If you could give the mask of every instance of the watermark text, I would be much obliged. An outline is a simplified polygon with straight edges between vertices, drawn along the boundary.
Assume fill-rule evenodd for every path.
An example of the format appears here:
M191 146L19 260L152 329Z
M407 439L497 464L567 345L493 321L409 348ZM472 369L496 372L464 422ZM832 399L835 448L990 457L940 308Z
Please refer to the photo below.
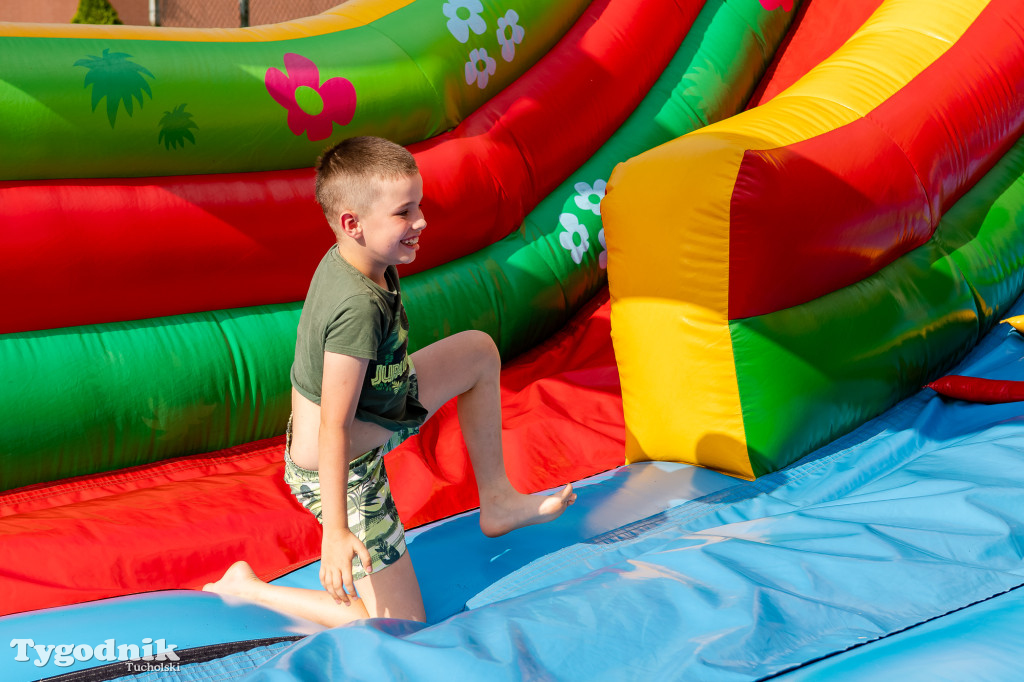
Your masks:
M37 644L30 638L11 639L10 647L16 649L15 660L21 662L32 661L35 666L42 667L52 661L54 665L61 667L69 666L77 661L82 662L93 660L104 661L146 661L149 667L152 661L167 662L167 669L172 669L174 664L179 658L175 651L177 645L169 644L163 639L147 638L142 639L141 644L117 644L114 639L107 639L95 646L88 644ZM164 669L164 665L158 668L144 667L139 670Z

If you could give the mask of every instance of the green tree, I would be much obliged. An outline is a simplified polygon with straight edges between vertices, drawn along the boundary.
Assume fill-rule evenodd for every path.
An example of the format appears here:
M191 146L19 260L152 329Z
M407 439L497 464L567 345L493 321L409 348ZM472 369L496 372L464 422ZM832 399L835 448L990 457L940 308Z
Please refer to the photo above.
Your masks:
M75 14L71 20L71 23L87 24L101 24L105 25L116 24L122 24L116 10L108 0L80 0L78 8Z

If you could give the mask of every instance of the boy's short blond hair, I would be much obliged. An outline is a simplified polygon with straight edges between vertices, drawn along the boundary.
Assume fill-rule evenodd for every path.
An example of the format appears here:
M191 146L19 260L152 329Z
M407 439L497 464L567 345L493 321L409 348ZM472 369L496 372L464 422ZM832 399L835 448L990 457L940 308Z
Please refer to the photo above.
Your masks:
M337 233L338 227L336 223L340 211L347 208L361 213L370 210L377 199L379 192L379 181L398 179L419 173L415 159L409 151L400 145L380 137L363 136L346 139L323 152L316 164L316 198L333 230Z

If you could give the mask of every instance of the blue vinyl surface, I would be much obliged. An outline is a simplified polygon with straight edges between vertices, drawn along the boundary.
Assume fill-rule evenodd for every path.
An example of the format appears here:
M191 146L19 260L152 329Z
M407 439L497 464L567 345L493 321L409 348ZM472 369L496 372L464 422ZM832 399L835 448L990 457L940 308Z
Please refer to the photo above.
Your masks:
M1022 655L1020 629L990 629L983 637L961 638L977 615L993 610L993 621L1021 621L1019 586L1024 583L1024 404L980 405L942 399L927 388L861 428L785 470L751 482L739 482L626 525L543 554L468 598L466 609L438 623L400 632L395 621L379 620L325 631L295 644L262 667L251 679L597 679L685 679L690 680L829 679L834 670L858 680L883 651L906 651L901 664L922 679L944 679L945 663L928 655L944 642L958 641L966 658L976 645L979 657L992 646L1006 647L1009 661ZM1024 379L1024 340L1004 324L995 328L956 372L989 378ZM995 663L976 679L1020 679ZM436 577L421 576L425 593L437 586ZM457 560L446 556L447 575L457 575ZM1019 301L1013 314L1024 312Z
M587 538L734 484L734 479L715 472L672 463L648 463L600 474L578 484L580 502L554 523L529 528L498 538L487 538L479 531L478 514L474 512L408 531L409 550L421 581L428 618L434 623L465 609L467 601L487 586L541 556ZM110 638L119 644L141 644L143 638L162 639L179 650L224 643L308 634L324 630L323 626L290 617L238 599L193 591L162 591L32 612L0 618L0 642L26 638L43 645L66 643L97 645ZM136 677L140 679L235 679L272 657L286 645L274 644L211 661L184 665L179 672L158 671ZM17 649L11 648L8 656L0 656L0 682L27 681L106 665L102 660L71 661L69 665L55 665L53 654L44 666L36 666L37 654L28 647L29 661L14 661ZM275 584L321 589L318 562L275 580ZM399 632L411 624L391 621L392 631Z
M469 600L492 584L528 564L562 548L614 530L624 524L646 518L686 502L735 485L735 479L720 473L676 463L647 462L614 470L576 483L578 502L553 523L531 527L497 538L488 538L479 531L479 513L475 511L406 532L409 552L421 585L428 623L436 623L465 609ZM322 590L319 578L319 561L273 581L276 584Z
M861 682L865 680L886 680L944 682L986 682L1002 680L1018 680L1024 678L1024 663L1021 659L1024 641L1024 589L1017 589L878 641L804 666L775 678L781 682L808 682L824 680L831 682Z
M135 645L141 647L145 639L156 641L161 639L178 650L220 643L312 634L324 630L322 626L275 612L245 601L197 591L169 590L110 599L13 615L0 618L0 651L7 650L0 658L0 681L9 682L38 679L106 665L106 661L93 658L84 661L72 658L64 664L58 664L55 652L51 652L42 664L43 658L26 644L27 661L17 661L18 649L12 642L27 639L43 647L64 644L98 646L110 638L117 645Z

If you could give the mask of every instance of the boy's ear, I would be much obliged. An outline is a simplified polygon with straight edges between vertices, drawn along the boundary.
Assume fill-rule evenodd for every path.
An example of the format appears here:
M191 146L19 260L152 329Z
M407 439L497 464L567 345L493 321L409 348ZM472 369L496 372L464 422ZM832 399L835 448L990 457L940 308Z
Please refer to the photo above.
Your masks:
M339 230L343 233L352 238L357 239L361 236L362 229L357 215L351 211L342 211L338 219L339 226Z

